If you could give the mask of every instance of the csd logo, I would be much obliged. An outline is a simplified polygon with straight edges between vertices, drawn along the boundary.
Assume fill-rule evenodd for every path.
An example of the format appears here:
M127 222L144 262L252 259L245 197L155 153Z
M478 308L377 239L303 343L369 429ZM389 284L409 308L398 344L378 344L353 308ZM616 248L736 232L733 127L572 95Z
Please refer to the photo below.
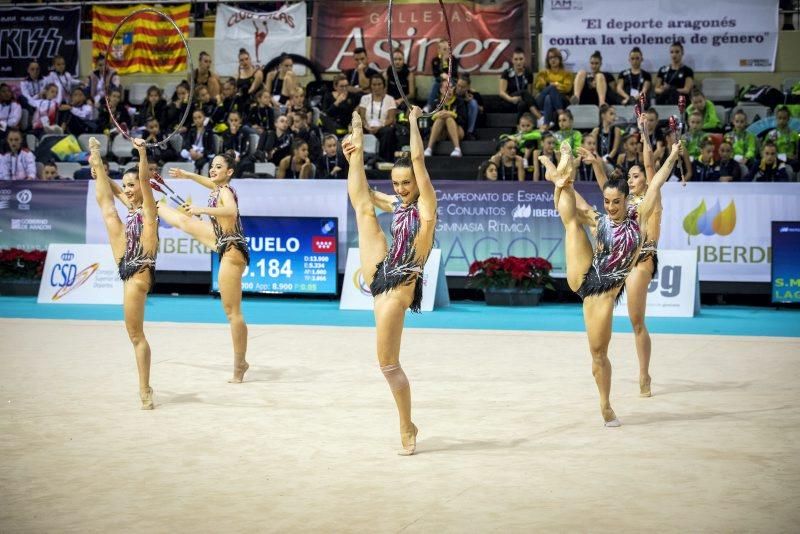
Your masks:
M355 287L365 296L372 296L369 286L366 283L359 267L353 275L352 282Z
M683 221L683 227L687 234L691 236L701 235L700 234L708 236L715 235L726 236L732 233L736 224L736 208L733 199L723 211L720 206L719 200L717 200L711 209L707 209L705 200L702 200L700 204L685 217Z
M56 263L51 270L49 281L52 288L58 288L51 298L54 301L60 300L67 294L83 285L99 268L100 263L94 263L79 271L78 266L74 263L70 263L75 259L75 254L69 251L65 251L61 256L62 263Z

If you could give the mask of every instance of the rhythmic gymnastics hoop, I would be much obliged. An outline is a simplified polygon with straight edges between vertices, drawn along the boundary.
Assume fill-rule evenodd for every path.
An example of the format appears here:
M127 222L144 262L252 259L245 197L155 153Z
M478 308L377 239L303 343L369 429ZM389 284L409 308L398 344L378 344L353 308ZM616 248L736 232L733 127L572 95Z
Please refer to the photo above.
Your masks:
M113 44L120 30L126 22L140 14L148 12L158 15L172 25L175 29L183 44L186 51L189 89L189 96L186 109L181 119L175 129L166 137L161 142L155 143L145 143L145 147L152 148L159 146L164 148L172 137L176 135L186 122L191 111L192 107L194 85L193 66L190 49L188 43L181 30L175 22L168 14L153 8L142 8L131 13L120 21L112 34L107 47L102 77L104 84L106 80L106 76L109 66ZM108 98L109 91L104 87L105 93L104 98L109 114L111 120L122 136L132 142L132 138L128 131L118 123L111 110Z
M453 65L452 58L452 41L449 21L443 0L439 0L447 32L447 40L450 50L448 57L448 87L445 93L441 98L436 108L429 113L421 115L424 117L432 116L441 110L454 87L452 79L452 69ZM405 105L410 112L412 105L409 101L403 89L396 68L390 58L390 65L397 88ZM388 0L388 15L387 19L388 29L388 38L390 49L390 54L392 54L394 49L394 43L392 37L392 18L393 0Z

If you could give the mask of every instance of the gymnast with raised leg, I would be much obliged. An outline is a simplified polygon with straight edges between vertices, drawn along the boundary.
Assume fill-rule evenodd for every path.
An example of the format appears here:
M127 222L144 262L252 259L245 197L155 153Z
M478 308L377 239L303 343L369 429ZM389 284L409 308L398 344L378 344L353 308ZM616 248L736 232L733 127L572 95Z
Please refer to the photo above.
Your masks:
M230 324L234 355L233 376L228 383L242 383L249 365L246 360L248 329L241 311L242 291L242 275L249 262L249 251L247 241L244 235L238 208L238 197L230 184L236 163L233 150L214 157L210 164L208 178L176 168L170 168L170 176L174 178L189 178L211 190L207 207L185 204L179 210L171 207L162 202L158 206L159 215L169 224L187 233L207 247L216 251L220 257L218 280L223 308ZM201 214L209 216L209 221L200 219Z
M93 137L89 140L91 172L96 181L96 196L108 234L114 258L118 260L119 275L124 282L123 306L126 329L134 348L139 378L141 409L150 411L154 408L153 391L149 384L151 355L151 349L143 331L144 308L148 292L153 288L158 241L158 222L156 206L151 189L145 142L141 139L134 139L133 143L139 154L139 168L130 168L123 175L121 188L109 179L101 159L99 141ZM129 210L125 224L121 221L114 202L116 196Z
M546 170L546 178L555 184L554 201L566 230L565 251L567 281L570 289L582 297L584 317L592 360L592 372L599 390L601 414L607 427L621 426L610 404L611 366L608 356L608 347L611 337L613 308L620 295L628 276L636 263L642 248L645 231L656 208L660 203L660 191L679 156L680 145L675 143L668 158L653 178L638 208L628 202L629 190L628 183L623 179L607 180L603 189L605 214L598 213L575 191L573 184L576 168L569 142L563 142L560 147L561 159L557 168L547 157L539 157ZM583 226L588 226L597 240L594 250Z
M362 274L374 297L374 312L376 321L378 362L393 394L399 414L402 449L397 454L410 455L415 453L418 430L411 419L411 392L408 380L399 362L399 356L405 313L408 308L413 312L419 312L422 298L423 269L433 245L437 204L433 187L424 160L424 146L417 122L423 111L418 106L412 106L409 116L411 156L398 158L391 172L391 179L395 197L369 189L364 168L362 117L355 111L352 117L352 134L343 143L343 149L350 163L348 178L348 194L356 216ZM391 228L392 242L390 247L376 217L375 208L394 213Z

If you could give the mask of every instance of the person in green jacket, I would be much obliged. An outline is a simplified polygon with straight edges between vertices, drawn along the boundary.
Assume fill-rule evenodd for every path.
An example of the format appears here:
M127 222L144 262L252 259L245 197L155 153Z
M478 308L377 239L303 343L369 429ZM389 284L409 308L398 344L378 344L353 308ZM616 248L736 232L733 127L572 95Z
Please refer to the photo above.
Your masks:
M755 134L747 130L747 114L739 108L734 114L731 121L733 128L725 135L725 139L730 143L733 149L734 159L747 167L756 159L757 153L757 144Z
M708 137L707 133L703 131L702 124L702 116L699 111L696 110L688 116L688 131L684 134L683 139L684 145L688 154L693 160L698 158L700 155L702 142Z
M696 111L700 113L703 117L702 128L705 131L721 132L721 122L717 114L714 103L707 99L700 89L694 88L691 93L691 103L686 110L687 118Z
M582 146L582 133L573 129L573 125L574 119L572 113L568 109L559 111L558 116L558 122L559 130L554 132L553 133L559 146L564 140L568 141L573 151L573 155L577 156L577 149Z
M783 161L789 165L796 171L800 166L798 163L798 144L800 141L800 133L789 126L790 114L787 106L778 106L775 112L776 128L767 133L766 138L774 142L777 148L778 154L778 159Z

